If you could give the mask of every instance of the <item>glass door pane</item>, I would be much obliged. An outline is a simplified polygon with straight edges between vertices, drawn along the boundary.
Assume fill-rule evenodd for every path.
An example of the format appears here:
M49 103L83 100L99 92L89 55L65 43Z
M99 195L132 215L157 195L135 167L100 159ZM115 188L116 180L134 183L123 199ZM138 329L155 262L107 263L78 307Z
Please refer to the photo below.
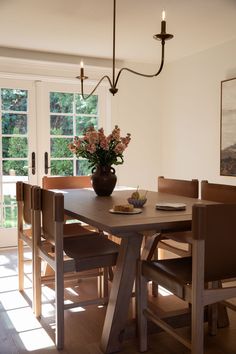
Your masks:
M87 175L91 172L88 168L87 160L77 160L69 150L67 145L72 142L75 135L82 135L85 129L93 124L97 129L98 123L98 96L96 95L91 96L88 100L84 101L79 94L66 92L50 92L50 157L51 175L65 176L66 175Z
M40 83L38 89L40 89L40 95L41 99L39 106L43 107L41 113L41 120L44 120L44 123L37 127L42 131L38 134L43 137L39 140L42 150L42 154L47 154L49 168L48 173L45 169L45 165L38 168L42 171L42 176L46 174L55 176L78 175L87 175L91 174L91 170L88 166L88 162L84 159L77 159L68 148L68 144L72 142L75 136L79 136L83 135L85 129L92 125L96 128L102 126L106 129L105 123L107 114L105 106L106 102L106 97L104 94L104 88L86 100L83 100L78 89L78 85L44 83ZM48 117L46 122L44 117ZM48 132L48 137L46 136Z
M0 246L11 246L16 244L17 209L16 200L16 181L20 180L25 181L29 180L31 173L29 169L29 160L32 147L29 146L32 139L29 139L30 110L29 99L29 88L18 88L17 83L14 86L12 82L0 82L0 105L1 121L0 134L1 138L0 157L1 166L0 187L1 192L0 209L0 227L1 233L0 242Z

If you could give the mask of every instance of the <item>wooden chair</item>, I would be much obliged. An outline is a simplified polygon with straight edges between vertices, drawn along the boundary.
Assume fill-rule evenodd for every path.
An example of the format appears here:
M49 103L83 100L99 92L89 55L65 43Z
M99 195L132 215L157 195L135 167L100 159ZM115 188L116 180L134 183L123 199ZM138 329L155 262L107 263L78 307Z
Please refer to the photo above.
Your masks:
M80 237L64 238L63 228L64 222L64 195L36 187L33 190L33 196L32 203L34 219L34 234L36 238L35 248L36 260L36 291L38 295L37 299L39 306L39 310L38 315L40 315L40 299L41 279L39 275L40 261L42 259L49 263L55 272L55 298L56 328L55 341L58 349L62 349L64 345L64 310L69 308L97 303L102 304L108 300L107 298L98 298L82 302L64 305L64 273L69 272L75 272L112 266L116 264L119 246L115 243L109 240L102 233L95 233L92 235ZM54 254L48 250L41 241L41 231L47 241L53 243L55 250Z
M160 192L193 198L198 198L198 189L199 183L197 179L190 180L184 180L164 178L163 176L158 176L158 191ZM176 238L174 233L162 234L158 243L158 248L166 250L171 252L182 257L191 255L191 232L181 232L181 238L184 242L179 242L179 232Z
M181 257L191 256L191 232L187 231L181 231L183 232L162 233L156 234L155 243L157 246L156 250L152 246L152 254L149 255L149 258L154 255L156 260L158 257L158 250L160 249L165 250L174 254ZM158 192L183 196L193 198L198 198L198 186L199 184L197 179L190 180L183 180L166 178L160 175L157 180L158 184ZM157 284L153 281L152 288L152 292L153 296L158 296L158 288ZM182 242L179 242L180 234Z
M33 219L32 216L32 206L31 202L32 196L31 196L33 185L19 181L16 184L16 197L18 209L18 225L17 229L18 237L18 285L19 291L24 291L25 288L24 283L25 277L24 266L25 262L31 262L31 259L24 259L24 253L25 245L27 246L32 254L32 283L34 283L34 262L33 241L34 243L32 228ZM78 237L78 235L85 236L93 235L93 232L85 228L78 223L73 224L64 224L63 228L64 232L64 237ZM89 275L98 277L98 291L100 292L100 296L107 296L108 290L108 276L104 276L103 272L98 271ZM49 269L48 264L44 261L42 275L42 281L45 283L54 281L54 275ZM35 298L34 285L33 288L33 295L32 306L34 313L39 312L35 306ZM44 243L50 248L48 243ZM71 278L68 275L67 278Z
M202 180L204 181L201 181L201 198L202 200L206 200L218 202L223 203L236 203L236 186L222 184L210 183L206 180Z
M74 189L87 188L91 187L91 180L90 176L53 176L47 177L49 176L44 176L42 179L42 188L45 189ZM79 231L79 227L78 223L70 228L78 228L74 230L77 235ZM94 231L94 228L92 228L87 225L86 226L86 230L82 228L81 232L88 230L90 230ZM70 220L72 219L70 217L65 215L65 221Z
M42 187L45 189L72 189L87 188L91 187L91 180L90 176L53 176L47 177L49 176L44 176L42 179Z
M25 288L24 283L25 276L24 267L25 262L32 262L32 283L34 284L35 280L34 275L34 254L33 250L34 246L33 227L34 220L32 210L32 190L34 187L30 184L19 181L16 184L16 197L18 209L18 225L17 229L18 237L18 285L19 291L24 291ZM32 254L32 259L24 259L24 250L26 244ZM36 302L35 298L34 285L33 287L33 292L32 307L34 312L36 313ZM45 281L45 274L43 274L43 278ZM48 243L42 240L45 243L48 247Z
M201 180L201 199L206 200L222 203L232 204L236 204L236 186L230 185L211 183L210 184L207 180L203 180L202 182ZM228 301L224 301L221 305L226 306L230 308L235 311L236 311L236 307L233 303ZM225 326L228 322L228 318L224 315L224 319L222 324L217 324L221 327ZM218 286L223 286L220 284L218 284Z
M192 236L193 234L193 257L187 257L154 261L141 261L139 265L138 288L138 323L140 342L140 351L147 351L147 318L155 323L191 350L192 354L204 354L204 306L216 303L236 296L236 286L220 288L209 287L206 285L216 282L231 278L236 276L235 240L236 226L236 204L222 204L202 205L198 204L193 207ZM191 304L191 327L192 337L191 342L181 335L149 308L147 306L147 281L154 280L159 284L170 291L175 295Z
M44 176L42 179L42 189L57 189L59 190L64 189L70 189L91 188L91 176ZM98 232L99 230L87 224L78 221L71 223L65 223L68 221L74 219L64 215L65 226L64 227L64 237L70 237L74 236L77 237L80 235L84 236L86 234L91 236L94 232ZM90 272L90 274L86 274L86 276L98 276L98 291L100 292L100 296L103 297L108 295L108 275L112 274L111 269L93 272ZM51 268L47 267L45 271L47 274L51 274ZM82 278L82 274L80 274L80 278ZM109 277L111 280L112 278L110 275Z

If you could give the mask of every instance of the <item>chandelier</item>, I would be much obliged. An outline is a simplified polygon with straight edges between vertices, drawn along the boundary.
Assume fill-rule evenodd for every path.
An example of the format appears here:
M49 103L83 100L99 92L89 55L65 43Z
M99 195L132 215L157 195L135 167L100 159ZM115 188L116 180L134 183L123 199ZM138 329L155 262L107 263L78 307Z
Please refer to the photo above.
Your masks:
M92 95L103 80L106 79L108 80L110 87L109 91L111 92L113 96L117 93L118 89L117 87L118 81L122 72L125 71L144 77L151 78L157 76L161 73L164 63L164 57L165 41L173 38L173 35L166 33L165 11L162 11L161 32L158 34L152 35L154 39L161 41L161 62L159 67L156 73L152 74L144 74L125 67L121 68L115 77L115 68L116 58L115 54L116 40L116 0L114 0L113 3L113 46L112 69L112 79L108 75L104 75L99 81L90 94L84 96L84 89L83 85L84 81L89 78L84 74L83 62L81 60L80 69L80 75L75 78L80 79L81 83L81 94L84 100Z

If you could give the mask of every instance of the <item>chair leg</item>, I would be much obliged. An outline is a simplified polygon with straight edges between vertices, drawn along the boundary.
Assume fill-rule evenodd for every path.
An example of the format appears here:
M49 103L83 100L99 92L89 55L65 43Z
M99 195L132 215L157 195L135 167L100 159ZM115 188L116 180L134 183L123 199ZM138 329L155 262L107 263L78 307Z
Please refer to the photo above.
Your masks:
M220 328L224 328L229 326L229 319L228 315L227 308L224 304L220 303L218 303L218 312L217 327ZM222 282L220 281L218 285L221 289L222 287Z
M191 322L191 354L204 354L204 300L204 263L205 245L204 240L197 240L193 239L193 247L192 270L192 291ZM202 266L196 266L200 264Z
M146 279L142 276L141 275L141 262L139 262L138 265L137 277L136 282L136 299L138 326L139 348L140 352L148 351L147 350L147 320L144 314L144 309L148 308L147 307L147 283Z
M64 347L64 287L63 264L59 269L59 264L57 264L55 272L55 317L56 327L55 340L56 346L58 350L62 350Z
M107 297L108 297L108 268L106 267L102 269L99 269L99 272L103 273L97 277L98 287L98 297L102 298Z
M217 303L213 303L215 304L208 305L208 333L211 335L216 335L217 333L217 327L218 311L218 307ZM219 286L218 281L212 281L210 285L211 288L218 288Z
M153 297L157 297L158 295L158 286L157 282L153 281L152 282L152 295ZM158 260L158 249L157 247L154 253L154 259L157 260Z
M200 305L195 307L193 303L192 305L192 316L191 337L191 343L192 349L191 354L204 354L204 306Z
M104 267L103 274L103 297L108 297L108 284L109 274L108 276L109 272L108 267L106 267L105 269Z
M158 233L154 233L154 230L151 234L147 233L145 236L145 240L144 245L141 256L142 261L143 260L151 260L154 256L154 259L158 260L158 249L157 247L158 243L162 238L162 234ZM156 282L152 282L152 294L155 298L158 294L158 286Z
M18 285L19 291L23 291L24 289L24 247L23 240L22 240L18 238Z
M33 288L34 286L33 295L33 310L37 318L41 316L41 307L42 309L41 302L41 289L42 285L41 272L41 258L39 257L35 254L34 258L33 259Z

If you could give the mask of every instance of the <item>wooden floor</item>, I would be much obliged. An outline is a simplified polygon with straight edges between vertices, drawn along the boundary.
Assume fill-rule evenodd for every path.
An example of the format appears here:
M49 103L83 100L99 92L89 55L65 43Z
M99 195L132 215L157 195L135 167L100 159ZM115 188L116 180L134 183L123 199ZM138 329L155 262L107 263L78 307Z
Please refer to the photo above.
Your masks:
M53 343L54 333L54 311L53 302L54 294L53 289L45 286L43 290L43 315L41 321L36 320L31 309L32 290L31 279L31 264L29 261L26 271L26 289L24 294L19 293L17 279L17 254L15 249L7 250L0 249L0 354L19 354L23 353L42 354L46 354L59 353L55 348ZM92 306L85 309L74 309L65 311L65 349L59 352L65 354L101 354L99 347L99 341L105 313L106 309ZM236 354L236 312L229 310L230 322L230 327L218 330L217 337L209 337L207 334L205 340L206 354ZM190 353L187 349L164 332L158 332L149 336L149 347L148 354L181 354ZM96 281L89 279L78 282L69 283L66 292L68 301L73 301L74 297L90 296L96 290ZM163 309L173 310L177 307L178 311L181 312L183 308L182 302L175 300L173 296L165 292L158 296L158 300L151 298L153 303L158 302L158 306ZM137 339L133 337L134 331L131 326L127 326L126 339L123 344L122 353L127 354L138 353L138 348ZM189 328L185 327L180 330L189 334ZM26 251L25 256L30 258L30 254Z

